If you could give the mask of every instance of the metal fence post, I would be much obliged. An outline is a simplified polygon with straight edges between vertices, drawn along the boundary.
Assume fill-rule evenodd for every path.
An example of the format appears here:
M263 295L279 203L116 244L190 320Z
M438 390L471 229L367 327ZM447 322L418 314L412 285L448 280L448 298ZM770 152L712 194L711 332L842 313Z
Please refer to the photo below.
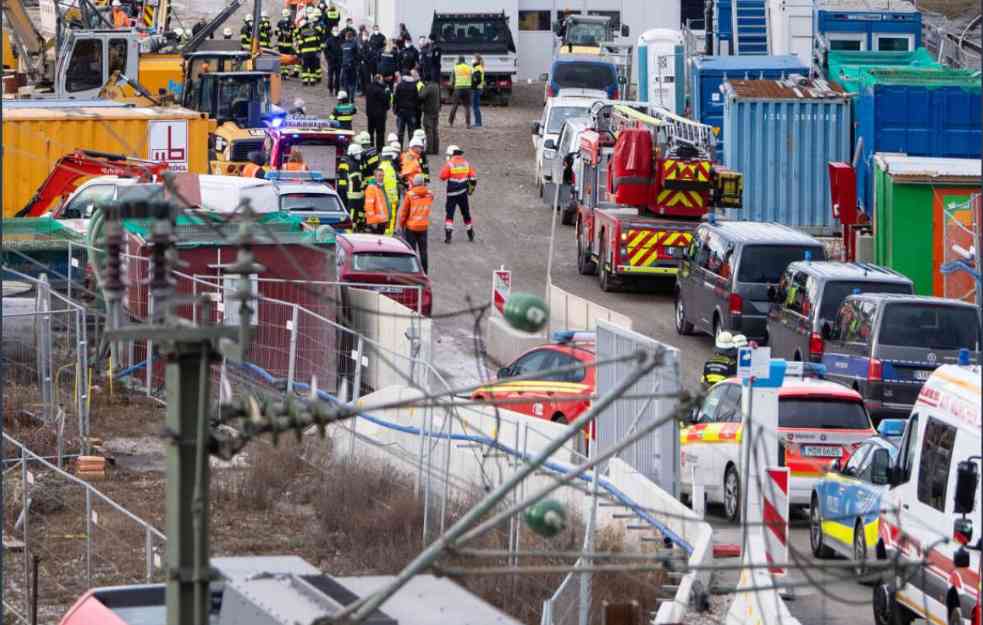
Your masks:
M292 394L294 382L297 340L298 330L298 308L296 304L292 304L292 317L287 325L290 332L289 347L289 357L287 379L287 395Z
M78 393L77 394L80 436L82 453L87 454L89 450L88 391L88 364L86 320L82 312L76 312L77 335L79 339L77 355L77 361L79 370L77 378Z
M24 583L25 593L24 614L29 614L31 604L28 589L29 588L30 554L32 550L31 545L29 529L29 510L30 504L26 449L22 444L21 449L21 466L23 523L24 551Z
M363 335L359 334L356 347L355 358L355 369L353 379L351 394L351 400L353 404L360 398L360 391L362 376L362 365L364 345L363 339ZM357 435L356 436L358 417L356 414L351 420L350 458L354 458ZM345 402L347 398L338 398Z
M150 397L151 393L152 382L153 360L152 354L153 348L153 342L147 339L146 346L146 396ZM154 316L155 299L152 294L148 294L148 320L153 320Z
M150 526L146 524L145 529L145 558L146 574L145 581L149 584L152 580L153 563L152 560L153 552L152 541L152 536Z
M92 570L91 563L92 511L91 490L87 486L85 489L85 513L86 519L85 523L86 527L86 578L87 584L91 585Z
M422 541L423 545L427 545L430 511L429 500L430 496L432 472L431 470L432 462L432 449L429 439L429 434L432 428L433 410L433 406L428 406L423 418L426 425L426 429L422 437L425 442L425 447L427 454L427 463L426 478L424 486L423 509L423 532Z
M447 432L444 473L443 475L444 485L441 518L441 535L445 530L447 516L449 493L450 470L452 447L453 429L454 417L449 411L445 416L445 420L447 424Z

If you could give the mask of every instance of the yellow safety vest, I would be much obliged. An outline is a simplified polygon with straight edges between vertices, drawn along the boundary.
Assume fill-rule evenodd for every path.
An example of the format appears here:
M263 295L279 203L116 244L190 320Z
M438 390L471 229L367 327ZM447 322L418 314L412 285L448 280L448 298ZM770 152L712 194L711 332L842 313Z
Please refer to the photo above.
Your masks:
M485 70L482 64L474 67L474 71L480 72L480 81L478 87L479 90L483 90L485 86Z
M384 177L382 182L389 206L389 223L385 233L391 235L395 229L396 218L399 201L398 175L392 161L387 159L382 159L378 167L384 171Z
M464 63L455 65L454 70L455 79L454 86L457 89L470 89L471 85L472 67Z

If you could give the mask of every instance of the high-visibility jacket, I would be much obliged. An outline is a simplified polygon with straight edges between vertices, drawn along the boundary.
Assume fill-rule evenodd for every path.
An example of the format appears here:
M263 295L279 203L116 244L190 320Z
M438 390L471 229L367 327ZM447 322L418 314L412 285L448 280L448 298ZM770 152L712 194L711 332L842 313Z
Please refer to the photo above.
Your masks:
M460 195L471 192L476 184L476 173L474 169L464 157L460 155L456 155L447 160L439 173L439 178L447 183L447 197Z
M425 232L429 226L433 196L426 186L417 186L410 189L405 196L400 208L398 222L400 228L416 232Z
M352 121L357 112L357 108L354 103L342 102L338 102L335 106L330 116L330 119L338 122L341 129L348 130L352 130Z
M485 86L485 70L483 65L475 65L473 71L472 83L475 89L479 90L483 90ZM477 85L474 84L477 79Z
M305 163L301 162L289 162L284 164L282 169L285 171L307 171L308 169Z
M252 26L251 22L244 22L240 30L240 43L242 48L247 50L251 48L252 36Z
M472 67L466 63L459 63L454 66L454 89L470 89L471 87Z
M384 192L375 179L371 177L365 189L365 201L364 208L366 224L371 226L386 223L389 218L389 209L387 199Z
M365 179L374 177L375 169L379 166L380 158L378 151L373 146L368 148L364 149L361 157L362 161L362 172Z
M361 171L361 164L360 160L350 156L346 156L341 160L345 165L345 196L350 201L364 198L363 178ZM339 171L339 179L342 177Z
M327 22L330 29L338 25L341 16L340 12L337 8L333 8L329 7L326 11L323 12L325 19Z
M298 45L298 52L302 54L313 53L319 53L322 45L322 40L315 28L308 24L299 30L297 38L299 42Z
M394 231L399 201L399 178L394 160L387 158L382 158L379 167L384 171L384 177L382 183L388 201L389 213L389 224L387 228L386 233L391 235Z
M255 177L258 178L265 178L265 169L261 166L250 162L244 166L241 172L241 176L251 178Z
M269 18L262 18L259 27L259 36L260 46L266 48L270 48L271 46L273 30L271 22Z
M112 9L112 16L114 28L121 29L126 29L130 28L130 21L129 17L125 11L121 9Z
M422 174L423 172L419 157L412 149L405 151L402 155L402 167L400 173L401 178L407 186L413 185L413 178L418 174Z
M276 29L277 45L278 51L282 54L294 54L293 37L294 27L289 17L285 17L278 21Z

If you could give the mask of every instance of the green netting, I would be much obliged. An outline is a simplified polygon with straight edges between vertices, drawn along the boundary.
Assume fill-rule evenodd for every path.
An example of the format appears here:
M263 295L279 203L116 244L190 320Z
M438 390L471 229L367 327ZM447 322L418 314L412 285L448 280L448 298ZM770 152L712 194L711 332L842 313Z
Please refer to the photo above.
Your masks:
M957 87L976 92L981 92L981 74L976 70L944 68L897 68L867 67L859 76L861 88L868 88L880 85L905 85L925 87L929 89L945 87Z
M83 241L83 236L58 221L47 217L39 218L11 218L2 220L3 248L22 250L29 250L67 248L67 242L79 243Z
M937 68L942 67L924 47L908 52L890 52L868 51L859 52L849 51L832 51L827 54L828 77L848 91L854 92L860 88L859 75L864 69L873 67L882 68L894 67Z

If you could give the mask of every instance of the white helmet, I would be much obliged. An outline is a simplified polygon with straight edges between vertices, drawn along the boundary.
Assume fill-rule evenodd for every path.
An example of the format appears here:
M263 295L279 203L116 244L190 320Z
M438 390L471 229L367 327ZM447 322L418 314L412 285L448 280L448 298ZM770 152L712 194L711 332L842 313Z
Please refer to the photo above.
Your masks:
M176 27L174 30L174 34L179 38L184 36L184 29L180 27Z
M417 148L424 149L425 147L424 141L418 137L414 137L410 142L409 147L412 148Z
M247 13L244 18L244 21L247 22L252 22L253 18L253 17L252 13Z
M463 155L463 150L459 146L451 144L453 145L448 146L446 150L446 155L449 157L454 156L455 154L462 153Z
M337 95L338 100L342 100L347 99L348 95L346 91L342 90L340 90Z
M388 144L390 148L398 153L401 149L401 144L397 141L392 141Z
M372 140L371 137L367 131L362 131L356 135L355 140L358 144L365 146L367 144L371 144Z
M425 130L421 129L417 129L413 131L412 137L415 138L420 138L425 140L426 136Z
M288 9L283 9L281 13L282 16L285 17L289 17L290 15L290 10Z
M117 7L121 7L121 2L118 0L113 0L111 6L115 8Z
M732 344L734 348L740 348L745 347L749 344L746 336L742 334L737 334L733 336Z
M390 144L399 142L399 138L396 133L390 133L387 137L386 142Z
M303 108L305 107L305 103L303 99L299 97L298 97L294 100L293 104L295 108Z
M381 154L383 157L388 156L395 156L398 154L398 150L395 149L389 145L387 145L382 148Z
M223 30L223 35L226 37L231 37L233 33L232 32L231 28L227 27Z
M727 331L721 331L717 336L715 342L715 347L722 350L731 349L734 347L734 338L731 332Z
M353 143L349 145L347 153L350 156L358 156L362 155L363 151L362 146L357 143Z

